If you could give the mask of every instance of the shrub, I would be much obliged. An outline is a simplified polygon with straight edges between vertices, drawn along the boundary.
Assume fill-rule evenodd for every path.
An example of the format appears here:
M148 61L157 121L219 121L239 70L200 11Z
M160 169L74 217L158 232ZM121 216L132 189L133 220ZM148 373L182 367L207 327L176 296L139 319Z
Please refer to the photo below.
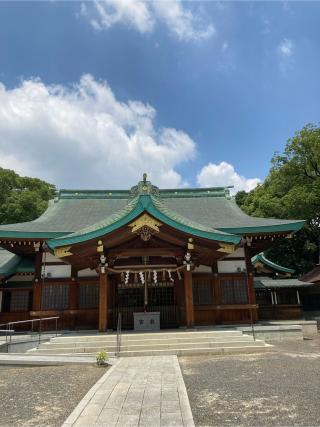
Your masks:
M98 365L102 365L106 364L106 363L108 359L108 355L106 351L101 351L99 352L98 352L96 356L96 360Z

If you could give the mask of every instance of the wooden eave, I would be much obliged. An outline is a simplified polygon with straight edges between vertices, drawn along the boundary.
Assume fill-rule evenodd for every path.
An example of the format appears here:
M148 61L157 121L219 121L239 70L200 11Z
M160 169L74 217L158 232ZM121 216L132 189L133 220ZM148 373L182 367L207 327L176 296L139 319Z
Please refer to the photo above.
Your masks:
M192 249L188 249L188 242L189 236L173 228L163 224L158 232L152 236L149 241L145 242L137 235L126 225L98 239L92 239L88 241L75 244L66 247L67 251L70 255L63 257L63 261L72 265L77 269L89 268L94 269L99 265L99 259L101 254L97 250L100 241L103 246L103 251L107 259L113 260L125 257L161 256L174 257L182 262L184 255L188 251L193 253L193 259L198 262L205 262L211 265L217 259L221 259L227 254L218 250L221 249L219 242L212 241L201 238L192 238ZM57 250L50 250L53 254L57 255Z

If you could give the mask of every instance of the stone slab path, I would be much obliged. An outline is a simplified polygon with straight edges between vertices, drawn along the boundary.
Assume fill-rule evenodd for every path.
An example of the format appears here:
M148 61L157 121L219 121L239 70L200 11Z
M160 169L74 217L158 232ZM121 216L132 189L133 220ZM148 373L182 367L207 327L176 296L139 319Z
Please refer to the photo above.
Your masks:
M90 390L63 424L63 427L87 427L91 426L118 427L169 427L173 426L194 427L194 423L187 393L177 357L172 355L166 356L132 357L122 358L114 365L108 371Z

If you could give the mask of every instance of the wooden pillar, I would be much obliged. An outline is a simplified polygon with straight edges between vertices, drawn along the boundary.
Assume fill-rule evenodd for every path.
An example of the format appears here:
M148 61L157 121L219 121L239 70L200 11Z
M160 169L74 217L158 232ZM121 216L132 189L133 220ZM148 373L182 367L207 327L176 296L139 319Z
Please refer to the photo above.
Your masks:
M186 318L186 326L189 327L193 327L194 325L194 312L193 299L192 278L192 272L190 271L185 270L184 273L184 284L185 296Z
M69 309L72 310L76 310L78 307L78 277L77 270L73 267L71 267L71 281L70 285L69 302Z
M107 309L108 305L107 296L108 280L107 273L105 272L101 272L100 270L99 283L99 332L103 332L107 330Z
M115 281L111 279L112 280L108 280L107 293L107 299L108 303L107 312L107 324L109 325L109 329L111 327L115 328L114 322L113 321L114 317L113 314L113 310L115 306Z
M32 307L33 311L41 311L41 293L42 281L41 277L42 267L42 260L43 252L41 248L37 253L36 251L35 260L35 270L33 288L33 302Z
M213 289L214 303L216 306L220 306L221 304L221 293L219 277L218 272L218 264L216 260L212 266L213 278ZM222 316L221 309L217 307L216 313L216 323L219 324L222 322Z
M247 277L247 284L248 300L249 304L254 305L256 304L256 297L254 285L254 275L253 277L254 269L251 261L251 257L252 255L250 249L247 245L245 245L244 250L245 254L245 258ZM258 309L254 308L251 310L253 321L256 321L258 317L257 314L257 310Z
M76 314L74 311L78 309L78 276L77 271L72 265L71 270L71 279L69 291L69 309L71 312L70 325L71 329L74 329L76 325Z

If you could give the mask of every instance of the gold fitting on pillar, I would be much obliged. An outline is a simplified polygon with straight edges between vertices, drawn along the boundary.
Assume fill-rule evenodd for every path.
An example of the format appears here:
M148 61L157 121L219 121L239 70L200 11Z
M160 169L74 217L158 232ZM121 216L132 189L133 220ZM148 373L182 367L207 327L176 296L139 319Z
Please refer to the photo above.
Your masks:
M97 248L97 252L99 253L102 253L104 249L103 243L100 239L98 242Z
M192 238L188 238L188 241L187 246L188 250L193 250L194 248L193 240Z

